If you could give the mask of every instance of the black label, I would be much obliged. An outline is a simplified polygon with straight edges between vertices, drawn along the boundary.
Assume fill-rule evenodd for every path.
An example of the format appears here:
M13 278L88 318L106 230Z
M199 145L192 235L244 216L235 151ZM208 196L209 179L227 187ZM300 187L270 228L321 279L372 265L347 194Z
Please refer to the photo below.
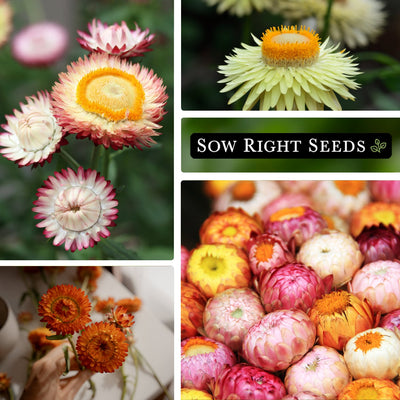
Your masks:
M381 159L390 158L392 154L392 136L387 133L319 133L312 134L294 133L289 134L279 133L254 133L250 134L238 133L218 133L214 134L194 133L191 137L191 157L195 159L267 159L294 159L298 158L315 159L331 158L338 159Z

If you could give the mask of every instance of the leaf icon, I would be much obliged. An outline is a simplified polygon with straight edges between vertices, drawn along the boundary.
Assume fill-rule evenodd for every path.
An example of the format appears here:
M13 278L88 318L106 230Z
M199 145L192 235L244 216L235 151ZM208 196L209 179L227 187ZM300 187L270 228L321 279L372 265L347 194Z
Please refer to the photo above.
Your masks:
M386 144L388 143L384 142L382 144L381 142L380 149L385 149L386 148Z
M371 146L370 148L372 152L380 152L380 149L376 146Z

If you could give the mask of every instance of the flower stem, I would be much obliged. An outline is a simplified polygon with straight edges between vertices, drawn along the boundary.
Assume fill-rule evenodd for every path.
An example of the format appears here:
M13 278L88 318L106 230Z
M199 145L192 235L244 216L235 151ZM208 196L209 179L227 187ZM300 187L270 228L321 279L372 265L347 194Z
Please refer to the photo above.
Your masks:
M101 156L104 149L104 147L99 145L95 145L93 149L92 155L91 157L90 168L94 170L98 170L98 168L99 160Z
M122 387L122 391L120 400L124 400L126 393L127 380L127 376L124 371L124 365L122 365L120 369L122 377L123 384Z
M61 155L67 163L71 166L75 168L79 168L80 166L80 165L66 150L61 147L60 149L60 153Z
M139 373L139 361L136 352L133 351L131 345L129 348L129 352L134 362L135 368L135 375L134 386L133 386L131 395L130 400L133 400L137 388Z
M334 0L327 0L328 4L326 13L324 17L324 27L321 37L322 35L322 41L325 41L328 37L329 35L330 19L332 7Z
M142 362L144 362L149 369L154 378L157 382L165 395L169 400L173 400L173 399L167 388L165 387L159 379L156 373L150 364L144 357L137 348L136 346L132 345L132 346Z
M32 4L32 0L24 0L24 6L26 10L26 14L28 17L30 25L31 24L38 23L38 22L45 21L45 15L43 7L41 1L36 1L35 4Z

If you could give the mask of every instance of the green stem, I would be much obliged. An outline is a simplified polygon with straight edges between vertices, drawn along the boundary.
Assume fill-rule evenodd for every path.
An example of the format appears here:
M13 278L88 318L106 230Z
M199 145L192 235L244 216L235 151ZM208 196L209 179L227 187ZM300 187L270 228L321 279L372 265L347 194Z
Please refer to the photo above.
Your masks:
M325 41L328 37L329 36L330 20L331 12L334 0L327 0L328 4L326 13L324 19L324 28L321 35L322 41Z
M147 361L137 348L136 346L132 345L134 347L135 351L140 358L146 365L149 369L154 378L157 382L167 398L170 400L174 400L173 399L167 388L165 387L159 379L156 373L149 362Z
M137 387L139 375L139 361L136 352L133 351L131 345L129 348L129 352L134 362L135 368L135 377L134 384L131 395L130 400L133 400Z
M8 389L9 398L10 400L14 400L15 398L13 388L12 390L11 385Z
M104 149L104 147L100 145L97 146L95 145L92 153L90 165L91 169L96 170L98 170L98 166L99 160Z
M107 179L108 179L109 171L110 157L110 153L106 148L103 155L103 170L102 168L104 178Z
M77 169L81 166L80 165L63 147L60 148L60 154L69 165Z
M119 399L124 400L126 392L127 380L127 376L124 371L124 365L122 365L120 369L122 375L122 379L123 383L121 397L121 398Z
M37 22L45 21L45 13L41 1L36 1L35 4L31 4L34 2L31 0L25 0L23 1L26 11L26 15L28 16L28 20L30 24L39 23Z

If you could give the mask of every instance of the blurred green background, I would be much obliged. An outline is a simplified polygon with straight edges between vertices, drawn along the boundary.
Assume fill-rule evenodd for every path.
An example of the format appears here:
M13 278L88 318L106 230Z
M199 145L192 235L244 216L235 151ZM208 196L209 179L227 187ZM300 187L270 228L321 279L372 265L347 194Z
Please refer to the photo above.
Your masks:
M332 172L400 172L400 119L394 118L270 118L190 118L182 119L182 171L187 172ZM194 159L190 157L190 136L194 133L390 133L392 137L392 157L388 159L270 159Z
M162 122L161 136L156 138L157 145L142 151L129 149L113 154L108 177L116 189L119 206L119 215L116 227L110 228L111 235L93 248L72 253L66 252L62 246L57 247L44 237L42 228L37 228L31 203L36 199L36 192L46 178L56 171L68 166L57 153L50 164L34 169L27 167L20 168L3 156L0 160L0 259L173 259L173 0L139 0L133 1L111 0L87 0L83 1L63 0L16 0L11 2L14 11L13 34L28 24L45 19L64 24L70 33L70 46L65 58L54 66L40 69L23 67L12 58L9 43L0 49L0 124L5 124L5 114L11 114L26 97L44 89L50 90L60 72L66 71L66 65L88 53L78 45L76 29L87 31L87 24L96 18L108 24L119 23L123 20L134 30L136 21L141 29L149 28L151 33L156 33L156 42L150 47L154 50L132 60L154 71L164 81L169 97L166 108L167 113ZM88 168L93 145L89 140L76 140L74 135L69 135L66 150L78 160L84 168Z
M182 110L240 110L244 102L243 98L228 107L227 102L234 92L218 93L224 86L217 82L224 77L217 73L218 66L225 64L225 56L232 54L232 49L240 47L242 42L247 44L255 45L250 33L260 38L267 27L278 26L285 23L281 16L272 14L266 11L259 13L255 12L248 17L242 18L230 15L226 12L218 15L215 7L208 6L204 0L182 1ZM364 73L357 78L362 87L352 93L357 97L355 101L339 99L344 110L400 110L400 31L399 27L400 17L400 0L381 0L388 15L384 31L373 44L363 48L352 49L351 54L358 59L360 70Z

